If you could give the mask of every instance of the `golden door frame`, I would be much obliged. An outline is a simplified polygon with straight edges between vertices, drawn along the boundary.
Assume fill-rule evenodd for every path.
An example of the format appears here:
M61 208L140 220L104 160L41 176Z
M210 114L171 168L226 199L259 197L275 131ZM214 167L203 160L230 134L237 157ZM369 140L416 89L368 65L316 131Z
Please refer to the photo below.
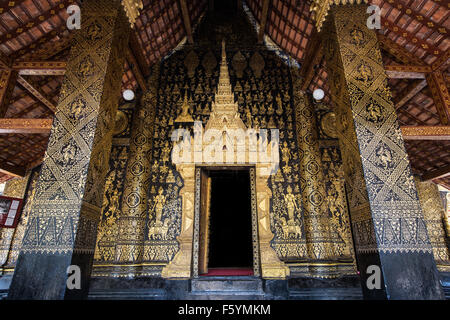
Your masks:
M162 277L166 278L183 279L187 279L195 276L194 267L194 246L195 212L200 212L200 192L196 192L196 182L200 188L200 171L193 162L186 164L177 164L177 169L184 181L184 185L180 192L182 199L182 213L181 230L180 234L177 238L179 245L179 250L174 257L162 270ZM259 267L258 274L265 279L285 279L289 274L289 269L287 265L280 260L270 243L274 236L270 227L270 201L272 194L267 183L270 164L257 164L252 167L254 180L253 184L255 189L254 196L257 199L252 199L252 205L255 204L257 216L257 243L252 244L258 248L259 255L254 256L254 261L258 258ZM235 166L246 167L250 167L248 165L243 164ZM198 259L196 271L198 273ZM228 165L225 167L231 167L234 165ZM198 241L196 250L198 251Z
M202 175L205 169L227 170L232 169L243 169L249 171L251 204L252 245L252 250L253 270L254 276L260 276L260 264L258 240L258 227L256 207L256 185L255 168L251 166L198 166L196 169L196 180L195 184L196 188L196 199L201 206L195 206L194 219L194 237L193 254L192 258L193 262L192 276L196 279L199 275L199 270L202 269L202 264L206 263L208 251L207 248L201 248L208 245L206 239L204 244L201 239L202 227L202 222L206 227L209 221L201 221L205 214L209 215L209 210L210 194L207 195L208 197L205 204L203 204L204 199L202 197L203 192L202 187ZM202 205L206 206L205 211L207 212L202 212ZM208 180L208 187L206 188L210 189L210 180ZM197 194L200 194L199 198L197 198ZM210 219L206 216L206 220Z

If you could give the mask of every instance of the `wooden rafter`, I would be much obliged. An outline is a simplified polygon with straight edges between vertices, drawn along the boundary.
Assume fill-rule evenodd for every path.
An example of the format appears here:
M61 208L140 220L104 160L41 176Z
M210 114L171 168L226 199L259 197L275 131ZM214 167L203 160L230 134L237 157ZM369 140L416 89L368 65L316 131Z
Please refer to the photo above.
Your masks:
M0 119L0 134L10 133L13 134L32 134L49 133L52 125L53 119Z
M301 71L304 81L302 85L302 90L306 91L310 84L316 72L316 66L319 65L324 55L323 48L323 41L321 41L321 37L316 33L316 29L314 28L311 38L308 42L306 50L304 63L302 65Z
M401 129L404 140L450 140L450 126L401 126Z
M142 72L144 77L148 77L150 74L150 65L148 64L143 52L145 52L140 43L137 35L133 30L130 35L129 44L129 46L132 52L133 52L140 69Z
M428 181L445 177L449 175L450 175L450 165L446 165L448 166L445 166L436 170L428 172L422 175L422 180L424 181Z
M18 76L17 82L33 96L37 99L53 112L57 111L56 110L56 106L47 98L45 94L41 92L32 85L29 81L25 80L22 76Z
M401 93L399 95L401 98L397 101L395 101L395 105L396 109L398 109L402 107L410 100L415 96L424 88L428 85L426 80L418 80L409 86Z
M4 117L6 113L11 101L12 95L16 82L18 76L16 71L10 70L4 69L6 70L0 70L0 118Z
M7 56L1 51L0 52L0 68L7 69L9 69L11 67L12 61L11 57Z
M448 50L444 53L437 59L433 62L431 66L433 71L439 71L442 69L446 68L450 60L450 49L446 49Z
M136 80L141 88L142 91L147 91L147 88L145 80L139 65L131 49L128 47L126 51L126 58L130 67L131 68L136 79Z
M384 50L388 52L393 56L397 58L405 64L416 65L426 65L423 61L407 50L389 38L383 35L378 34L377 36L379 41L380 47Z
M413 65L385 65L384 67L386 71L388 78L411 79L424 79L425 75L424 74L432 71L431 66Z
M261 43L263 42L265 32L266 28L269 11L270 0L263 0L262 8L262 12L260 28L258 36L258 42Z
M442 125L446 125L450 124L450 96L445 79L442 72L436 71L426 75L426 80L432 94L435 105L439 115L440 121Z
M184 25L187 37L187 40L189 44L193 44L194 43L192 34L192 30L190 17L189 12L187 5L186 0L179 0L179 2L183 18Z
M11 165L7 163L4 161L0 161L0 173L6 174L15 177L24 177L26 173L26 168L18 166Z
M19 61L12 64L12 69L17 70L20 75L46 75L44 76L53 75L64 75L67 63L60 61L36 61L32 62L26 61Z

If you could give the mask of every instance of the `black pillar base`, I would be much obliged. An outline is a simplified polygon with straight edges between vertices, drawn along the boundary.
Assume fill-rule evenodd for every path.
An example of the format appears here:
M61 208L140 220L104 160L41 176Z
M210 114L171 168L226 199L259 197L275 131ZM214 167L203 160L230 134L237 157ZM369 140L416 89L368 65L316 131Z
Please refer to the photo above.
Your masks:
M361 274L361 285L365 299L419 300L438 300L445 299L444 293L439 281L439 274L434 261L433 255L430 253L417 252L403 253L358 254L358 267ZM371 265L377 265L381 267L381 289L369 289L367 285L367 279L372 275L366 273L367 269Z

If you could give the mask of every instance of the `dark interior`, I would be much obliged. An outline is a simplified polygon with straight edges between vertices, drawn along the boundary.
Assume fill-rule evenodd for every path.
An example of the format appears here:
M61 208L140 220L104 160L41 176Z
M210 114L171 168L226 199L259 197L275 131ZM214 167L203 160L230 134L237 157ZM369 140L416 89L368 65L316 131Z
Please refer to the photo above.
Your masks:
M248 170L218 170L209 172L211 179L211 198L209 256L208 268L251 268L253 263L252 248L251 203L250 198L250 179Z
M214 11L222 14L229 15L233 15L237 13L237 0L214 0Z

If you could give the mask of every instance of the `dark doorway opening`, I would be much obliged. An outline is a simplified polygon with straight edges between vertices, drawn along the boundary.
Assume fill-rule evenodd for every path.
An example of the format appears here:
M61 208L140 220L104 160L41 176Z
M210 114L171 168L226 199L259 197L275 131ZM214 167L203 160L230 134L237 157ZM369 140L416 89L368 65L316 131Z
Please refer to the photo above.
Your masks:
M211 180L210 232L209 241L209 250L208 268L213 269L231 269L252 270L253 263L252 240L251 201L250 181L249 170L215 170L209 171L209 176Z

